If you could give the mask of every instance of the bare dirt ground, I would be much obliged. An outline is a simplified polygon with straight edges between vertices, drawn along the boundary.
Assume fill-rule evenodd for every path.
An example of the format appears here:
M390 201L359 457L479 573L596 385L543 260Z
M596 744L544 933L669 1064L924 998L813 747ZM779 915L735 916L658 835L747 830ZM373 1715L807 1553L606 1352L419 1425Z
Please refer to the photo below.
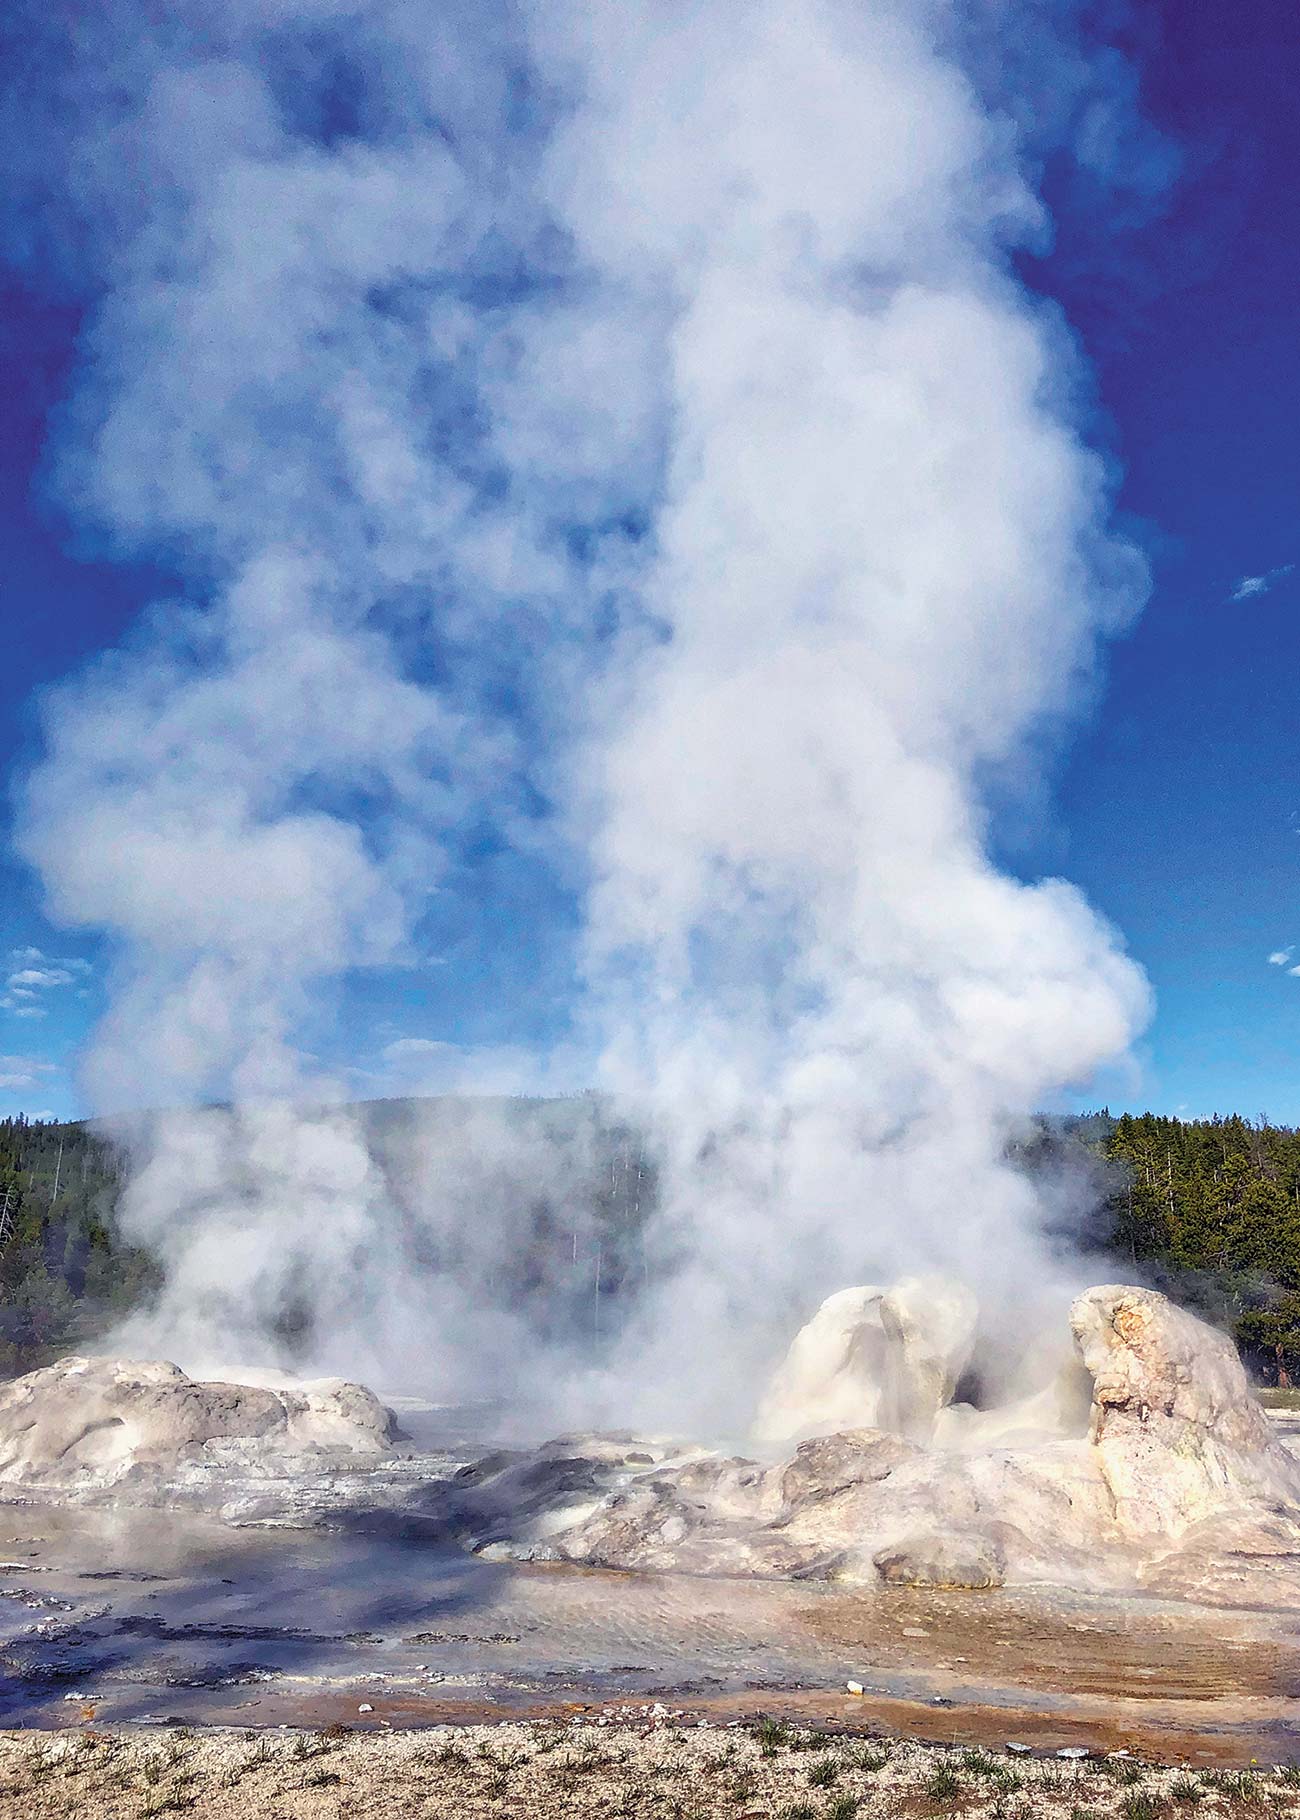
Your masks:
M1174 1820L1181 1814L1258 1820L1300 1812L1300 1769L1159 1766L1128 1755L1063 1758L810 1731L769 1719L745 1725L681 1724L637 1714L634 1718L450 1728L414 1733L194 1733L117 1734L93 1730L56 1734L0 1733L0 1813L35 1820L122 1820L185 1813L225 1820L401 1820L408 1816L637 1817L658 1820L848 1820L855 1814L923 1819L951 1814L991 1820L1043 1814L1073 1820Z

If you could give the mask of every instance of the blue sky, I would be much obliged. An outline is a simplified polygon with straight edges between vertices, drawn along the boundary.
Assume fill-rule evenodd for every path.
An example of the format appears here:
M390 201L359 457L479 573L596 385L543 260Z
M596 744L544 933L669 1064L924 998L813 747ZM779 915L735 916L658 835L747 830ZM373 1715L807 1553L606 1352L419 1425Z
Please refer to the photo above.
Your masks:
M1132 1068L1099 1085L1111 1104L1199 1114L1232 1110L1300 1123L1300 818L1294 678L1300 653L1300 536L1296 521L1300 355L1293 314L1300 255L1300 116L1293 99L1300 68L1300 20L1278 0L1243 0L1230 19L1211 5L1147 7L1117 37L1141 69L1145 112L1180 150L1182 175L1145 219L1116 228L1073 183L1047 184L1057 226L1052 250L1020 262L1026 282L1057 301L1084 344L1098 394L1094 436L1124 467L1120 504L1150 555L1155 585L1143 617L1111 650L1103 695L1056 769L1054 797L1028 832L1004 830L1004 862L1025 876L1058 871L1078 883L1123 932L1156 988L1158 1013ZM82 320L54 274L27 267L0 288L0 547L4 554L5 665L0 673L0 769L13 778L36 750L38 691L121 638L141 609L176 585L166 570L109 562L48 503L43 465L50 420L65 396ZM351 984L339 1045L363 1091L394 1041L529 1042L560 1018L573 917L562 890L540 867L485 842L465 852L460 892L445 892L427 927L428 964L379 972ZM0 998L0 1109L78 1111L71 1059L103 1003L104 955L91 935L62 933L45 920L36 883L5 846L0 874L0 938L9 982Z
M1208 5L1158 9L1162 26L1142 55L1146 110L1181 145L1186 166L1164 216L1130 239L1124 261L1100 280L1075 263L1068 216L1042 275L1085 340L1125 477L1121 503L1143 524L1156 584L1142 620L1112 649L1106 692L1093 722L1073 747L1060 780L1054 861L1121 927L1155 985L1158 1007L1135 1084L1116 1083L1114 1103L1300 1120L1300 979L1266 958L1296 942L1300 910L1300 775L1294 678L1300 653L1300 449L1296 416L1300 367L1293 307L1300 247L1300 119L1294 106L1300 27L1294 8L1250 0L1230 20Z

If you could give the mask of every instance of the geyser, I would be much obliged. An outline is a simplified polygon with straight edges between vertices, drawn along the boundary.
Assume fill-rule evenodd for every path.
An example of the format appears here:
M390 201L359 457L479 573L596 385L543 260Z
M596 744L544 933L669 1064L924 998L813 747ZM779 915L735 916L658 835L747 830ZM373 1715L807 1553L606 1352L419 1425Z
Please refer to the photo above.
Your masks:
M136 1125L125 1226L165 1256L168 1281L130 1340L181 1360L282 1357L287 1332L330 1368L435 1390L471 1380L504 1395L547 1383L559 1406L738 1432L796 1315L841 1285L943 1270L995 1305L1013 1289L1018 1332L1056 1318L1083 1277L1044 1237L1042 1194L1005 1160L1014 1122L1124 1049L1147 1015L1147 986L1109 926L1060 878L1016 878L992 859L1003 806L1035 801L1051 741L1092 687L1099 646L1142 602L1143 561L1109 526L1114 477L1083 437L1088 391L1066 328L1017 276L1013 255L1050 231L1034 182L1045 156L1082 140L1092 182L1144 165L1114 56L1045 30L1031 68L1013 14L912 0L556 0L446 7L182 0L158 14L92 8L72 45L49 9L17 9L33 45L13 148L88 310L73 395L55 436L59 497L114 551L171 566L183 595L45 704L45 752L25 786L21 839L59 922L103 933L112 998L83 1075L95 1111L176 1107ZM490 1270L458 1284L445 1240L515 1204L507 1129L481 1117L479 1182L412 1147L413 1192L393 1200L343 1099L393 1087L603 1088L645 1124L660 1191L638 1320L591 1355L524 1322ZM1114 130L1112 170L1090 125L1102 111Z
M776 1466L714 1455L651 1465L562 1521L568 1487L544 1515L488 1547L514 1558L568 1560L615 1567L731 1574L818 1575L842 1580L981 1588L1009 1581L1115 1587L1155 1583L1174 1595L1300 1605L1300 1461L1280 1440L1256 1401L1229 1340L1151 1290L1107 1284L1077 1297L1070 1320L1079 1362L1092 1380L1091 1413L1057 1402L1059 1427L1029 1435L1020 1412L990 1411L983 1443L960 1431L960 1446L943 1445L944 1424L930 1424L938 1440L925 1445L895 1429L864 1425L807 1440ZM884 1393L897 1381L900 1360L880 1352L873 1372L858 1359L861 1407L901 1413ZM840 1361L829 1354L827 1388L843 1393ZM510 1513L493 1509L489 1483L485 1506L508 1530Z
M773 1463L707 1450L688 1438L568 1434L531 1450L498 1448L479 1460L411 1455L384 1408L361 1387L335 1384L263 1389L193 1382L172 1367L74 1359L29 1375L0 1395L0 1481L34 1498L204 1504L240 1521L405 1525L426 1542L451 1538L490 1558L703 1574L816 1577L859 1583L970 1588L1042 1581L1081 1587L1141 1588L1229 1603L1300 1604L1300 1462L1274 1434L1225 1338L1149 1290L1108 1284L1077 1297L1070 1320L1080 1365L1092 1381L1091 1413L1035 1438L952 1447L878 1426L851 1426L807 1439ZM912 1425L913 1409L890 1398L900 1363L881 1350L857 1366L857 1392L888 1419ZM841 1361L826 1354L836 1391Z

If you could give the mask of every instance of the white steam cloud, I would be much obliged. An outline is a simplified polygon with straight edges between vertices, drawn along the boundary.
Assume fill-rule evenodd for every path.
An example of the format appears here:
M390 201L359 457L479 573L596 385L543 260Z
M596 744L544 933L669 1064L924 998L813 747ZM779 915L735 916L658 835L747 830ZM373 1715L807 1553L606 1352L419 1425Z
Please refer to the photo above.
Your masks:
M27 786L22 839L61 920L107 930L117 956L110 1011L85 1070L95 1106L181 1108L145 1123L125 1217L168 1263L168 1288L135 1343L207 1357L272 1350L287 1309L304 1308L330 1364L446 1385L524 1376L536 1337L498 1261L535 1228L537 1129L488 1104L406 1135L400 1168L381 1170L317 1049L330 987L354 969L410 958L431 889L453 884L482 827L577 884L584 930L568 1028L551 1046L462 1058L438 1029L390 1048L409 1070L423 1042L443 1084L602 1086L648 1130L660 1187L648 1292L595 1393L723 1425L743 1420L755 1369L812 1298L848 1281L938 1265L1008 1298L1051 1293L1056 1275L1035 1193L1003 1160L1015 1121L1125 1048L1147 1013L1147 987L1113 933L1064 881L1018 882L990 858L992 802L1036 782L1042 745L1090 689L1097 645L1141 604L1143 564L1108 528L1110 476L1077 429L1076 356L1062 326L1012 275L1010 249L1044 232L1023 94L975 88L1020 28L998 9L963 20L926 0L544 0L517 10L297 0L270 10L224 0L151 35L127 8L53 96L71 115L78 252L103 284L63 440L59 486L127 553L165 552L194 588L48 705L48 749ZM582 1116L548 1147L548 1202L573 1207L598 1143ZM1057 98L1083 94L1094 163L1098 112L1077 48L1043 35L1061 69L1032 72ZM561 1239L588 1258L599 1224L586 1209Z

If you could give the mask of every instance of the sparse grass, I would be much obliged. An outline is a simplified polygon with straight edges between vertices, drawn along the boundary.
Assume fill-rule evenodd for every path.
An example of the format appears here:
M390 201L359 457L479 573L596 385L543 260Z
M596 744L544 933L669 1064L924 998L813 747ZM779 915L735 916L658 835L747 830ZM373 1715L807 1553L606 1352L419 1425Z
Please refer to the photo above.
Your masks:
M448 1739L426 1750L419 1755L421 1761L445 1770L460 1769L465 1767L468 1761L465 1751L461 1745Z
M965 1784L949 1764L940 1764L931 1773L923 1785L924 1794L932 1800L952 1800L965 1793Z
M1119 1812L1123 1820L1163 1820L1168 1811L1165 1802L1147 1790L1135 1789L1123 1798L1119 1805Z
M43 1747L38 1747L28 1755L28 1772L32 1780L38 1783L52 1774L55 1767L54 1761Z
M976 1748L963 1749L958 1755L957 1761L960 1768L968 1773L984 1777L991 1777L999 1773L1000 1767L986 1751Z
M632 1714L601 1729L552 1721L426 1734L352 1735L347 1740L308 1731L213 1735L0 1734L0 1811L27 1820L159 1820L199 1813L221 1820L376 1820L547 1815L569 1820L918 1820L1011 1820L1175 1820L1203 1805L1209 1820L1300 1820L1300 1768L1166 1769L1131 1758L1017 1761L989 1748L926 1746L845 1734L802 1732L778 1719L731 1727L645 1727Z
M1260 1802L1265 1799L1265 1791L1261 1777L1255 1771L1211 1771L1204 1774L1201 1781L1203 1787L1222 1796L1226 1801L1248 1805Z
M336 1740L320 1730L314 1733L300 1733L295 1738L291 1754L297 1761L307 1761L328 1753L336 1747Z
M752 1734L757 1741L764 1756L773 1756L778 1749L790 1746L793 1741L793 1732L784 1722L765 1716L758 1720L752 1728Z
M143 1812L149 1817L173 1813L183 1812L196 1805L197 1797L184 1789L174 1785L168 1789L160 1791L147 1800Z

